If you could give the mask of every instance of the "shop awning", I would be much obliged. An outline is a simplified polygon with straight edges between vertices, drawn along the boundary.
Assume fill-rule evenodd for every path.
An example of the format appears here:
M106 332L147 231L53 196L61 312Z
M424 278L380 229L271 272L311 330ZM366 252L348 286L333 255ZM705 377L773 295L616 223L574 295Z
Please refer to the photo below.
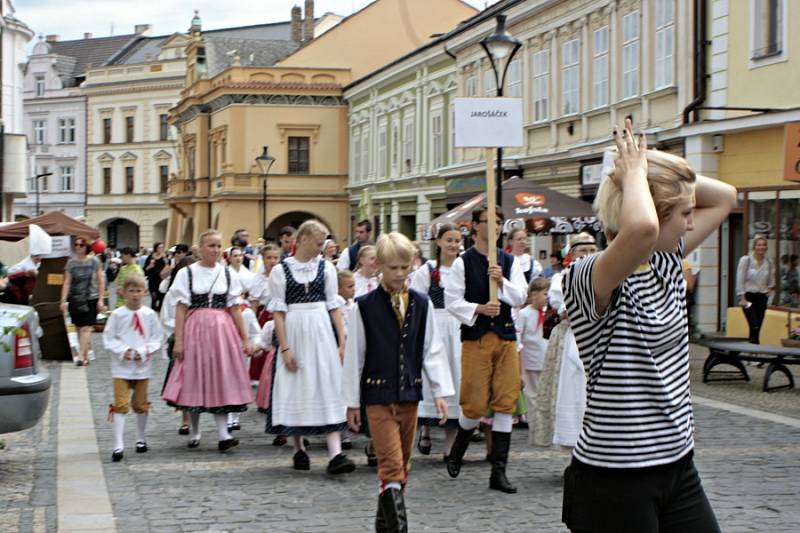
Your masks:
M97 239L101 236L98 230L59 211L53 211L37 217L22 221L4 225L0 225L0 240L17 241L28 237L29 233L28 225L36 224L50 235L62 235L79 236L91 239Z

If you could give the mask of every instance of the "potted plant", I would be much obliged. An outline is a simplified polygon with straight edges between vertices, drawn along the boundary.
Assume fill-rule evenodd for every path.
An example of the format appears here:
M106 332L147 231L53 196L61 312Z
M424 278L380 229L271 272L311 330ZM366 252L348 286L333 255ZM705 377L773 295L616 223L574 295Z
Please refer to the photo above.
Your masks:
M787 325L788 327L788 337L781 340L784 347L795 347L800 348L800 324L793 328L792 327L792 318L790 313L789 321ZM800 323L800 319L795 318L795 322L796 321Z

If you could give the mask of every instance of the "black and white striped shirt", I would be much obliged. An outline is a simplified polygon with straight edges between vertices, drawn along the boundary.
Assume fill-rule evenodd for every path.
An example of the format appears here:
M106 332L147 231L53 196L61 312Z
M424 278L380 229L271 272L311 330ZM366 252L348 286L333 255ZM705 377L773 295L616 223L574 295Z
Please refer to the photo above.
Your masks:
M564 279L564 293L569 317L581 357L587 370L587 406L581 432L573 454L580 462L606 468L637 468L672 463L693 449L693 416L689 385L688 325L685 300L686 286L681 267L683 245L682 241L678 253L654 252L647 264L629 276L614 292L610 304L602 315L597 313L592 285L592 269L599 254L581 259L571 266Z

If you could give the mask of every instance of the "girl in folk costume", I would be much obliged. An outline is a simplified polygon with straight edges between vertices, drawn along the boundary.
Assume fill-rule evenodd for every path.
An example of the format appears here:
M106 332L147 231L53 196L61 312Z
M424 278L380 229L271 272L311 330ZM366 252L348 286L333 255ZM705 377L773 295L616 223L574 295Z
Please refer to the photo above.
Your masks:
M357 265L354 276L355 282L355 298L362 296L378 287L380 280L378 274L376 248L372 245L365 245L359 251L357 257Z
M541 275L543 271L541 264L529 254L527 252L529 244L528 237L528 231L524 228L517 228L510 231L507 238L507 251L512 254L519 263L522 269L528 284L533 279Z
M266 244L261 251L262 265L262 270L253 277L249 293L250 304L257 317L259 325L263 327L267 322L272 320L272 315L267 309L270 300L269 277L273 268L280 260L280 251L279 247L273 244ZM251 359L249 370L249 375L252 382L259 382L264 365L267 359L264 357L255 357ZM285 439L279 444L285 444Z
M343 320L343 326L345 334L345 342L349 332L349 324L351 311L354 305L355 285L354 275L352 271L348 270L337 270L337 276L338 290L337 301L341 309ZM352 438L356 435L348 429L343 432L342 439L342 449L352 449ZM371 441L366 452L369 459ZM329 239L324 246L327 246L330 241Z
M243 356L253 351L239 307L240 286L227 267L219 264L222 248L220 232L208 230L200 235L199 249L200 261L178 272L171 290L175 292L176 308L174 355L176 361L162 395L169 405L189 412L191 416L191 432L188 446L195 449L200 443L199 416L202 411L214 414L219 437L219 451L225 451L239 443L231 436L227 427L227 413L244 411L253 398Z
M270 279L272 298L269 308L273 314L279 347L271 405L267 410L267 433L292 436L295 452L293 463L296 470L310 469L310 461L302 439L304 435L326 435L329 457L328 474L341 474L354 471L356 465L341 452L341 433L346 427L346 409L341 392L345 332L337 298L337 279L336 268L319 254L329 230L317 220L308 220L297 231L297 244L294 256L284 259L278 268L273 269Z
M253 352L250 358L246 359L245 366L248 367L247 362L258 361L257 353L261 338L261 328L256 317L255 313L246 302L247 300L247 294L243 293L239 306L245 326L247 332L247 336L253 346ZM241 430L240 417L240 412L228 412L228 432Z
M459 392L461 369L461 355L460 322L444 308L444 288L446 278L454 261L458 256L462 240L461 230L455 225L449 223L441 225L437 233L437 251L435 260L429 260L412 274L410 288L429 295L433 305L437 331L445 348L456 394L447 398L448 410L448 420L444 427L445 434L444 457L448 456L458 428L459 406ZM431 448L430 429L432 425L439 425L439 418L429 382L423 374L423 400L419 406L420 433L417 445L419 451L425 455L430 454Z
M243 266L244 257L244 250L239 247L234 247L230 250L228 258L229 268L232 274L237 278L242 289L242 293L249 293L252 288L256 275Z

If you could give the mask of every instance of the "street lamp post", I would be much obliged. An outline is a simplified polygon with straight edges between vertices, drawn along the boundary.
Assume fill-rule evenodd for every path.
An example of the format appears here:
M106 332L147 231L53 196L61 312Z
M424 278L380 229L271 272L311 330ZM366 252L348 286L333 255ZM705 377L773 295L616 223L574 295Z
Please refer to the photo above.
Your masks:
M496 16L497 25L495 31L483 39L480 43L488 56L495 78L497 90L497 97L503 97L503 89L508 68L515 54L522 45L519 40L510 35L505 27L506 15L500 14ZM502 206L502 188L503 176L502 162L503 152L502 148L497 147L497 157L496 202L498 206Z
M267 196L267 178L270 170L276 159L268 154L268 146L263 146L263 151L261 155L255 158L261 172L262 178L262 225L262 237L266 240L266 218Z
M45 173L37 174L34 179L35 191L35 216L39 216L40 212L40 198L39 179L43 177L48 177L54 174L51 172L47 172Z

